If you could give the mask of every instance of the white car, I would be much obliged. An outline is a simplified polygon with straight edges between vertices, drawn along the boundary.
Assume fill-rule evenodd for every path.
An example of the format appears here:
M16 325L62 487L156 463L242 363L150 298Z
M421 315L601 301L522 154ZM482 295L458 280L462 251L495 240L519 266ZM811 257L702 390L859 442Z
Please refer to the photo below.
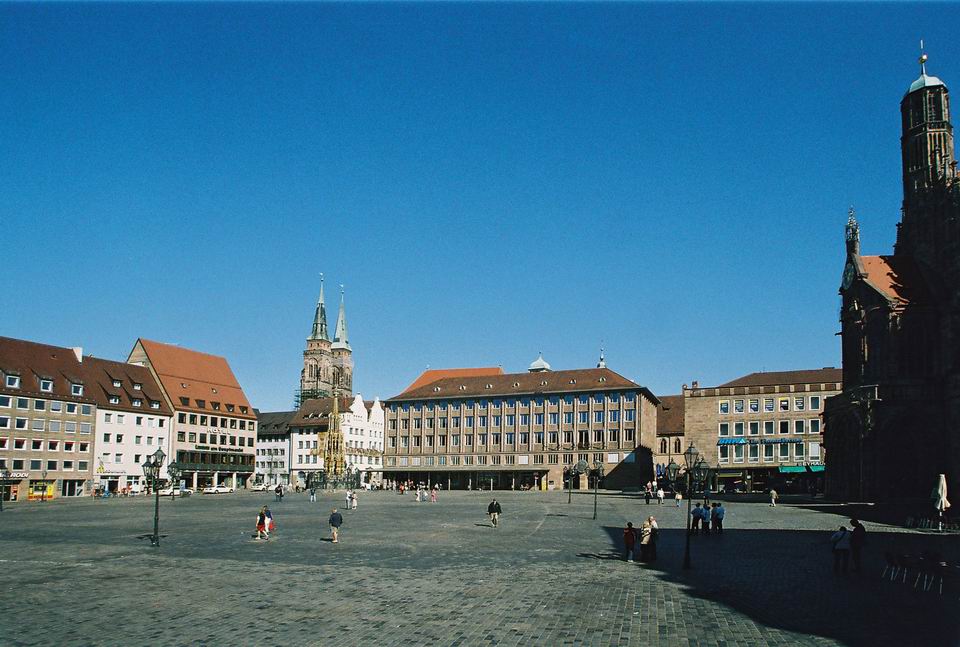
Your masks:
M161 496L189 496L195 493L191 488L185 488L181 491L178 487L176 488L167 487L159 490L158 493Z
M234 493L234 488L222 485L218 485L216 486L210 486L203 488L202 493L205 494L217 494Z
M269 491L272 489L269 485L264 483L256 484L250 487L250 491L264 492Z

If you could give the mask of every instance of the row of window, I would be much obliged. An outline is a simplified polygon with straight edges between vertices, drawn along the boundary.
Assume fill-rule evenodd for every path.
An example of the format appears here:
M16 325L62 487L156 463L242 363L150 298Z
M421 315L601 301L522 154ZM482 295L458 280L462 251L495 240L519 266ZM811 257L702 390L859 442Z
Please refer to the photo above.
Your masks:
M115 395L109 395L108 400L109 404L119 405L121 401L120 397ZM131 405L134 407L142 407L143 403L143 400L139 398L131 398ZM150 408L155 409L160 409L160 402L152 400L150 402Z
M164 428L165 424L165 419L161 418L157 418L140 416L136 416L134 421L137 426L143 426L146 419L146 427L155 427ZM114 414L110 413L104 413L104 422L112 424L114 421ZM116 424L125 424L126 418L125 414L116 414Z
M0 429L10 429L12 424L13 428L17 430L46 431L54 433L58 433L62 431L66 433L76 433L79 427L80 434L90 434L92 430L92 423L87 422L63 421L58 419L50 420L39 418L28 419L19 417L12 420L7 416L0 416Z
M16 374L5 374L5 387L13 389L21 389L21 376ZM43 378L39 378L39 388L41 392L47 392L52 393L54 389L54 380L50 378ZM83 395L83 385L79 383L70 382L70 391L71 395L79 397Z
M108 443L114 442L123 444L124 434L120 433L113 434L111 433L102 433L103 442ZM134 440L134 445L139 445L143 444L144 436L140 435L135 435ZM154 437L152 436L146 436L146 445L153 445ZM157 437L157 446L162 446L164 439L163 437Z
M822 396L818 395L811 396L799 396L772 398L763 398L763 412L767 413L777 411L785 412L791 410L791 402L793 411L802 411L809 410L816 411L821 409ZM747 412L752 413L760 413L761 401L759 397L749 399L719 400L718 407L720 414L741 413Z
M285 469L285 461L258 461L255 466L259 469L266 469L270 468L275 469Z
M771 435L776 433L789 434L792 427L793 433L798 434L809 433L818 435L821 431L821 422L819 418L810 419L808 420L800 419L794 420L762 421L763 435ZM744 422L738 421L734 423L722 422L718 424L718 436L731 436L731 430L733 436L745 436L745 429L748 435L760 435L761 421L752 421Z
M43 451L44 446L44 442L46 442L47 451L60 451L69 452L79 451L81 453L86 453L90 451L90 442L86 441L81 442L53 440L31 439L29 448L33 451ZM28 448L27 444L28 440L24 438L14 438L12 441L12 449L25 452ZM4 437L0 437L0 450L8 450L11 446L10 439Z
M205 409L207 404L206 400L200 399L196 399L196 408ZM221 403L216 401L211 401L210 404L213 411L221 411ZM179 399L181 405L189 407L190 405L190 401L188 397L181 397ZM228 412L234 412L236 408L234 404L226 403L224 409ZM242 405L238 407L241 414L248 414L248 408ZM212 390L216 393L216 388ZM185 384L181 385L186 388Z
M189 419L189 424L194 425L224 428L255 431L257 424L253 421L240 420L231 418L193 414L188 414L181 412L177 414L179 424L187 424Z
M250 447L254 447L254 437L241 437L223 434L218 435L213 433L199 433L199 441L197 432L187 432L179 431L177 434L177 442L187 442L203 444L228 446Z
M488 416L484 415L477 416L467 415L468 416L436 419L436 426L441 429L462 427L473 428L475 423L478 428L488 427ZM506 414L505 416L497 415L489 416L490 427L500 427L505 419L505 426L509 427L516 426L518 417L520 426L529 426L531 422L531 414ZM620 423L620 410L608 411L594 411L593 422L601 425L605 422ZM412 418L413 429L434 429L435 418ZM546 418L550 426L558 426L560 422L560 413L549 413ZM538 426L544 426L545 414L536 412L532 417L533 425ZM577 413L577 420L579 424L588 424L590 419L589 412L583 411ZM628 422L635 422L635 410L630 409L623 412L623 421ZM568 425L574 424L574 412L564 412L563 417L563 424ZM411 420L404 418L399 421L401 429L409 429ZM397 429L397 419L389 419L389 427L392 431Z
M280 447L278 448L261 448L256 450L256 454L259 456L281 456L285 455L285 448Z
M123 453L115 453L113 454L105 452L101 454L101 463L109 463L111 460L111 456L113 459L113 463L123 463ZM139 454L134 454L134 463L138 465L142 464L143 455Z
M78 414L86 416L92 415L93 411L93 406L89 404L66 403L56 400L33 399L33 411L49 411L57 413L65 412L68 414ZM30 410L30 399L22 397L14 398L8 395L0 395L0 408L14 408L22 410Z
M481 466L492 465L559 465L561 454L513 455L495 455L469 455L410 457L387 457L386 466L444 466L477 465ZM574 465L574 456L579 460L590 462L592 456L593 462L598 463L618 464L621 460L629 462L632 458L631 454L609 453L562 454L564 465Z
M549 398L533 397L481 399L477 401L472 400L447 402L443 401L438 402L390 404L390 411L407 411L411 409L416 412L423 410L428 412L452 410L459 412L461 405L466 409L472 409L475 405L481 408L493 407L498 408L504 406L508 407L523 406L543 406L545 401L557 406L561 400L561 396L550 396ZM619 404L621 400L627 403L634 403L636 394L630 393L597 393L592 396L584 394L578 396L572 395L562 397L564 404L571 406L577 403L585 406L590 404L592 399L594 404Z
M50 472L57 471L59 467L63 471L75 471L86 472L89 468L89 460L64 460L60 461L53 459L48 459L46 462L46 470ZM0 458L0 469L24 470L27 463L30 471L39 471L43 469L44 461L41 459L30 459L28 462L23 459L14 459Z
M780 462L791 460L791 454L794 461L800 462L807 461L817 462L821 460L821 448L819 443L783 443L779 444L763 444L762 461L767 462L775 461ZM760 462L761 458L760 444L747 445L719 446L719 463L743 463L746 455L746 462Z
M378 456L365 456L349 455L349 454L344 457L348 463L367 463L377 465L381 464L381 458ZM318 464L319 456L315 454L297 454L297 465L314 464Z
M460 446L462 438L463 446L473 446L475 438L477 446L489 444L500 445L502 440L507 444L515 444L518 438L521 445L529 444L532 436L534 444L560 443L561 432L550 432L506 432L480 433L475 436L455 434L449 436L451 446ZM435 442L437 447L446 447L448 436L443 434L435 436L399 436L399 447L433 447ZM576 435L577 442L585 443L594 442L620 442L621 430L609 429L607 430L579 431ZM625 429L622 434L623 440L627 442L634 442L634 429ZM574 443L574 431L563 431L562 436L564 443ZM392 448L397 447L397 436L389 436L387 445Z

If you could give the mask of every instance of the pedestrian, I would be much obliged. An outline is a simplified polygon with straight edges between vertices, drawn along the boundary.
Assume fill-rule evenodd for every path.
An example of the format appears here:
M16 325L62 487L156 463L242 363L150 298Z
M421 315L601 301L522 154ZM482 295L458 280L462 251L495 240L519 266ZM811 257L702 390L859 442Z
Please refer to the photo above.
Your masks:
M332 543L338 543L339 530L343 523L343 518L340 512L334 507L329 518L329 524L331 529Z
M498 528L499 515L502 514L502 509L499 503L495 498L489 503L487 512L490 517L493 528Z
M656 542L658 530L654 517L650 516L642 525L640 531L640 556L641 562L649 563L656 560Z
M664 503L664 499L665 495L664 491L662 488L658 488L656 494L658 501L658 505L662 505Z
M649 487L649 486L645 488L644 493L645 502L648 506L649 505L651 500L651 491Z
M769 507L776 507L776 503L778 498L778 494L775 489L771 488L769 492L770 500Z
M345 493L345 509L350 509L352 500L352 491L348 488Z
M630 563L634 562L635 545L637 538L637 532L634 528L632 522L628 522L623 530L624 552L624 559Z
M283 488L281 484L278 484L275 489L275 500L276 502L280 502L282 501L283 493Z
M830 538L832 545L834 568L834 573L847 573L851 542L851 533L847 530L845 526L840 526L838 530Z
M356 511L358 506L358 499L356 491L352 491L351 494L351 510Z
M701 508L701 504L697 503L694 508L690 513L692 518L690 528L690 532L695 535L699 533L700 524L703 518Z
M435 487L431 490L431 494L430 497L431 503L437 503L438 501L438 495L436 487Z
M309 490L309 496L310 494L309 501L312 502L316 502L316 489L313 485Z
M711 508L709 503L704 503L701 509L702 525L704 535L709 535L711 531Z
M267 515L266 517L267 506L263 506L258 513L256 521L256 539L258 540L262 538L265 540L269 540L269 532L267 524Z
M852 527L850 542L850 547L853 566L853 572L858 573L861 571L861 557L862 551L865 541L866 529L858 519L854 518L850 520Z
M676 506L678 509L681 505L681 501L682 503L683 496L680 491L676 491L675 494L675 498Z
M714 530L716 534L722 534L723 530L723 522L725 513L725 509L722 502L714 504L716 507L713 513Z

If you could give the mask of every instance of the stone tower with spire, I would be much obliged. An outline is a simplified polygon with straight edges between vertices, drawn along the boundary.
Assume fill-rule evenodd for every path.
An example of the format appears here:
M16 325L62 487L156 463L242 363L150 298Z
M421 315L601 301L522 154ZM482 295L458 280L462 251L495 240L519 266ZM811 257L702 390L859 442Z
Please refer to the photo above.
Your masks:
M306 341L306 347L303 353L303 368L301 372L300 385L294 404L298 409L302 402L309 399L333 396L335 386L339 395L344 397L352 395L352 351L346 339L346 324L343 300L343 291L341 285L341 301L335 336L331 342L328 326L325 303L323 275L321 273L321 286L311 331Z

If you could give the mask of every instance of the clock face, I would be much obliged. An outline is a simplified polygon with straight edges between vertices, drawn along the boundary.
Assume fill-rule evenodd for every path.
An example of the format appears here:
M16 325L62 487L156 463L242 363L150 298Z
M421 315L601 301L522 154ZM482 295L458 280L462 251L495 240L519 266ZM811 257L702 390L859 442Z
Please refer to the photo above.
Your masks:
M852 263L848 262L844 269L842 281L842 288L845 289L849 288L852 283L855 276L855 271Z

